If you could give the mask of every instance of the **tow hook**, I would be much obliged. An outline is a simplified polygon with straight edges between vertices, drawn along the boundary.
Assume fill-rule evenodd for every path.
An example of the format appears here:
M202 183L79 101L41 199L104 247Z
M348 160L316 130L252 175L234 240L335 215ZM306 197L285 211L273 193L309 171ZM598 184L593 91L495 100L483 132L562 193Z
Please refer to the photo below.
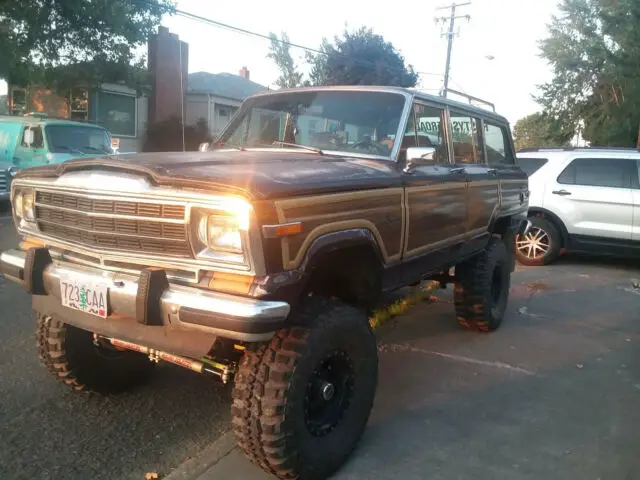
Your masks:
M236 372L236 367L235 363L222 363L210 357L205 357L200 360L193 359L153 349L148 347L118 339L105 337L110 344L119 349L125 349L138 352L148 356L149 360L157 363L161 360L189 369L198 373L204 373L216 376L221 380L223 384L227 384Z

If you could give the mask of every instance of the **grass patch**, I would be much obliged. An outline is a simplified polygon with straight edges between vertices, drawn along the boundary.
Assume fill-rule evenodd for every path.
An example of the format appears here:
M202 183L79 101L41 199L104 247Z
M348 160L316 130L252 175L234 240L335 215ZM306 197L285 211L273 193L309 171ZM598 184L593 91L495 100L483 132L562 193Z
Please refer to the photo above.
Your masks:
M413 289L411 293L387 306L375 311L369 320L372 329L375 330L395 317L405 313L409 310L416 304L431 298L433 293L439 286L438 282L433 281L422 285Z

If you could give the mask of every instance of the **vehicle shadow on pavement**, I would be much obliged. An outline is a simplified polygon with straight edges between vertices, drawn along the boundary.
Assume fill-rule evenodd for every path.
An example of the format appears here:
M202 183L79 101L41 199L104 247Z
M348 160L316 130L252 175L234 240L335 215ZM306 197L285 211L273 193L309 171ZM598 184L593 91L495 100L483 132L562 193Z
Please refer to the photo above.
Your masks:
M501 330L485 336L459 328L454 318L450 289L439 294L439 302L419 305L380 334L380 383L370 424L359 447L336 479L425 479L632 478L638 470L637 453L640 443L637 427L640 423L640 304L638 297L625 289L629 272L608 268L599 274L600 264L591 269L557 266L522 270L514 275L509 310Z

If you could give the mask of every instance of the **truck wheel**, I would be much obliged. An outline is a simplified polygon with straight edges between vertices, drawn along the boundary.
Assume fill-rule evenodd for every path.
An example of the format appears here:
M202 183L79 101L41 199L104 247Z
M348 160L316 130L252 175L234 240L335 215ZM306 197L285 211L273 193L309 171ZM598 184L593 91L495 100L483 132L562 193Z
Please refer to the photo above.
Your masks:
M152 372L155 364L139 353L130 351L122 351L110 346L95 346L92 333L72 326L50 316L38 314L36 334L38 352L41 364L58 380L76 391L91 391L103 394L116 393L146 381Z
M365 313L338 300L315 297L309 297L298 315L294 326L279 331L269 344L262 345L254 351L246 351L241 361L233 390L233 428L239 445L252 462L277 478L327 478L345 462L355 447L366 426L373 403L377 382L378 362L376 341Z
M492 238L487 248L474 258L456 267L456 274L458 278L454 290L454 300L456 315L460 324L468 328L473 328L483 332L493 331L497 329L502 322L508 300L511 275L511 259L509 251L501 239Z
M532 224L530 231L525 236L516 235L515 240L515 249L516 257L521 264L529 266L537 266L550 264L559 256L561 248L562 238L556 227L550 222L543 218L534 216L529 218Z

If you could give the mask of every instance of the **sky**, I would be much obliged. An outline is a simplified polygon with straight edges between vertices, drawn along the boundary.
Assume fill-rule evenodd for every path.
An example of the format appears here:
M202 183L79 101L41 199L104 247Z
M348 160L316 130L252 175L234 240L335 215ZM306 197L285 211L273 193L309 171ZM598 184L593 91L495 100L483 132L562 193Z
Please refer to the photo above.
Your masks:
M452 2L445 0L406 1L401 4L354 0L325 0L319 4L288 0L216 2L197 0L177 0L178 9L227 24L264 34L286 32L292 43L318 49L323 37L332 38L347 29L352 30L363 26L370 27L396 47L415 70L422 72L420 88L438 91L442 86L446 60L447 38L441 37L444 27L434 22L435 16L449 16L450 10L435 10ZM547 35L547 26L556 10L557 0L473 0L471 5L458 7L457 15L471 15L470 21L463 19L456 20L456 30L460 34L454 38L449 87L494 103L498 112L508 118L511 123L539 109L532 97L536 92L536 86L551 79L551 74L546 62L539 57L538 41ZM189 72L203 71L236 73L245 65L250 71L252 80L272 87L279 74L272 60L267 58L269 44L267 40L235 32L178 16L163 18L162 24L189 44ZM304 51L292 47L292 54L305 72Z
M274 0L267 2L256 0L217 2L205 0L178 0L177 9L245 29L264 34L286 32L291 42L312 48L318 48L324 36L330 39L344 31L345 27L351 30L364 26L370 27L396 47L416 71L423 72L420 87L436 93L442 87L447 45L442 24L435 25L434 16L449 16L449 10L435 10L447 4L448 0L406 1L402 4L386 4L362 0L326 0L314 7L304 1ZM459 7L457 14L471 16L470 21L460 19L455 22L459 35L454 38L450 76L450 87L494 103L497 111L513 124L520 118L539 110L531 95L536 93L536 86L551 79L551 74L546 62L538 56L538 41L546 36L548 23L556 9L557 0L473 0L471 5ZM272 60L266 57L269 46L268 40L239 33L179 16L163 18L162 24L189 44L189 72L237 73L244 65L251 71L251 79L263 85L273 86L279 74ZM303 50L292 48L292 53L303 71L307 71ZM0 96L7 88L0 81ZM462 4L468 0L455 0Z

